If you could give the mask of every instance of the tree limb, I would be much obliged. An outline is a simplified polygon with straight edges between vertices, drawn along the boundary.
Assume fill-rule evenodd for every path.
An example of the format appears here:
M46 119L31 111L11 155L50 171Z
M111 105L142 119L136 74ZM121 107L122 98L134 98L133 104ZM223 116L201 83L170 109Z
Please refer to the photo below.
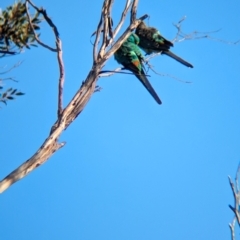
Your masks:
M234 199L234 206L233 208L230 204L229 207L234 213L234 217L232 223L229 223L230 230L231 232L231 236L232 240L235 240L235 232L234 234L235 228L235 224L237 220L239 225L240 225L240 215L239 211L240 201L240 195L238 181L238 177L240 173L240 165L239 165L237 170L235 180L236 186L234 186L234 183L232 181L230 176L228 176L230 186L231 186L232 191Z
M42 9L44 8L39 8L32 3L31 0L26 0L25 4L26 8L26 11L29 23L32 31L33 31L36 41L42 46L54 52L57 52L57 57L59 68L59 75L58 94L58 107L57 114L59 118L63 108L63 89L65 72L64 69L64 65L62 55L62 44L57 27L49 17L47 14L46 10ZM43 15L44 18L48 24L53 30L55 36L56 42L56 49L53 48L42 42L41 42L36 33L31 22L30 17L28 11L28 3L39 13Z
M106 47L108 43L107 34L103 32L102 41L102 47L98 53L97 46L100 40L100 36L103 28L102 23L105 27L104 31L109 30L109 19L112 0L105 0L103 4L109 4L106 12L102 12L93 48L93 65L88 75L78 91L77 91L75 95L65 108L61 112L60 104L61 100L59 100L59 105L58 118L51 128L49 135L37 152L19 167L4 178L0 183L0 193L1 193L11 186L11 185L24 177L39 166L46 162L54 153L65 145L65 143L58 143L58 140L62 132L68 128L68 127L77 117L81 113L95 91L96 87L96 83L99 77L100 72L106 62L120 46L134 29L137 27L141 20L145 19L148 15L145 15L136 21L135 15L132 18L132 22L123 34L110 49L106 50ZM62 60L61 42L56 27L54 31L57 41L58 39L57 48L60 73L60 79L61 84L64 75ZM33 7L42 13L51 27L55 26L49 18L43 9L39 9L29 0L27 0ZM132 9L131 12L135 14L137 6L138 1L133 1ZM59 82L59 89L63 87ZM60 90L59 91L59 97L62 94ZM115 32L115 34L120 27L115 31ZM100 51L103 52L99 55Z

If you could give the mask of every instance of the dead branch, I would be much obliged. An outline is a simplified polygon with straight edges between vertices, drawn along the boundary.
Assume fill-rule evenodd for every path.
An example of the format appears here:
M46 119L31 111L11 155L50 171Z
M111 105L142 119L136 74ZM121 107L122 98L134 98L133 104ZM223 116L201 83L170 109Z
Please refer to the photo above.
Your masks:
M11 71L15 68L16 68L21 65L23 61L20 61L18 62L8 69L2 72L0 72L0 76L2 74L5 74ZM15 77L8 77L4 78L0 78L0 87L1 89L4 84L3 83L4 81L8 81L9 80L15 82L19 82L15 79L13 78ZM0 67L0 69L4 69L8 67L5 66L4 67Z
M110 0L106 1L103 7L102 16L104 24L103 25L103 38L102 45L99 51L98 58L102 58L103 55L106 49L108 42L109 32L109 26L112 24L108 21L111 19L111 10L113 2L113 0Z
M3 84L1 84L4 80L5 81L9 80L15 82L19 82L12 77L7 77L9 78L1 78L3 79L0 78L0 86Z
M229 205L230 208L234 213L236 217L239 224L240 224L240 217L238 209L239 207L240 201L239 197L240 197L238 192L236 192L234 184L231 179L229 175L228 179L229 177L229 183L231 187L233 193L234 199L235 204L233 205L236 207L231 207L233 206Z
M100 35L102 31L102 15L101 15L99 23L97 28L95 40L93 46L93 58L95 64L97 61L98 43L99 45L100 39Z
M160 76L167 77L171 78L180 82L189 84L189 83L191 84L192 82L191 81L187 81L179 79L179 78L169 74L165 73L160 73L155 70L154 69L152 65L148 62L145 62L148 67L148 70L146 71L147 73L150 68L155 74L156 74Z
M233 193L234 201L234 207L230 205L229 204L229 208L234 212L234 217L232 223L229 223L229 228L230 226L232 240L235 240L235 234L234 232L235 228L235 224L237 220L239 225L240 225L240 214L239 210L240 202L240 194L238 182L238 177L240 173L240 165L239 165L236 173L235 182L235 187L234 184L232 181L230 176L228 176L229 182L230 185Z
M25 4L26 8L26 12L29 23L31 29L34 34L34 36L36 40L39 44L40 45L49 50L55 52L57 52L57 49L51 47L44 43L39 39L37 34L36 33L32 24L28 10L28 2L40 13L42 13L40 9L39 9L35 6L34 6L30 0L26 0Z
M108 77L114 75L115 73L119 73L122 69L120 66L119 68L117 68L114 70L109 70L111 71L106 70L102 71L99 72L99 77Z
M52 127L49 135L37 152L19 167L7 176L0 182L0 193L1 193L11 186L11 185L24 177L39 166L46 162L54 153L65 145L65 143L59 143L58 140L61 134L77 117L82 111L96 89L96 83L99 77L99 73L107 61L121 45L133 30L137 27L141 20L145 19L147 15L145 15L136 21L135 15L131 18L132 20L129 26L120 38L112 45L110 49L107 49L108 39L107 34L101 31L102 29L109 30L109 20L111 6L113 1L109 0L104 0L103 8L97 30L97 32L93 48L93 59L94 59L92 67L88 75L78 91L77 91L75 95L65 108L61 111L59 111L58 118ZM43 14L44 17L51 27L55 25L49 19L46 13L43 9L39 9L29 0L27 0L36 10ZM136 10L138 1L133 1L131 13L136 13ZM102 41L101 49L97 52L97 47L101 37ZM61 51L61 45L57 45L57 52ZM60 80L63 73L60 65ZM55 32L56 38L60 40L56 31ZM118 29L115 29L115 34ZM102 51L100 55L100 51Z
M5 74L11 71L15 68L16 68L21 65L23 61L20 61L18 62L12 66L12 67L5 71L4 72L0 72L0 74ZM5 67L4 66L4 68L5 68Z
M231 239L234 240L235 240L235 230L234 232L236 221L236 217L234 217L231 224L230 222L229 225L231 233Z
M131 5L131 1L129 0L127 0L123 11L121 17L121 18L118 24L113 33L113 39L115 38L122 26L124 22L128 12ZM111 42L110 43L111 45Z
M176 42L181 42L185 40L191 40L202 39L206 38L211 40L220 42L231 45L236 45L240 43L240 39L236 41L229 41L213 37L210 35L219 32L221 29L216 30L207 32L203 32L195 31L192 32L187 34L182 31L182 23L187 17L185 16L179 20L178 23L173 23L173 24L177 29L177 33L175 37L172 41L173 43Z
M65 72L64 69L64 65L62 55L62 44L57 27L49 17L47 13L43 8L39 8L33 4L31 0L26 0L25 4L26 8L26 11L28 19L31 29L34 34L36 41L42 46L54 52L57 52L57 57L59 69L59 74L58 95L58 109L57 114L59 118L63 108L63 89ZM46 44L42 42L41 42L36 33L31 22L30 17L28 11L28 3L39 13L43 15L44 18L53 31L56 41L56 49L51 47Z
M138 0L133 0L131 11L131 24L135 21L136 17L137 11Z

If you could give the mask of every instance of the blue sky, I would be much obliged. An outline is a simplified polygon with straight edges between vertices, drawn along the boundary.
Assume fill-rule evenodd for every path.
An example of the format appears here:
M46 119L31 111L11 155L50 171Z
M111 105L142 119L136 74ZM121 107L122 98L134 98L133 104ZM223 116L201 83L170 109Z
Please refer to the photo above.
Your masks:
M233 204L233 199L227 176L234 178L240 157L240 80L240 45L232 45L206 39L177 42L172 51L193 64L194 68L190 70L166 56L159 56L151 61L156 71L173 75L192 84L185 84L171 78L158 76L151 72L149 79L163 102L161 106L157 104L134 76L118 74L107 78L100 78L98 83L102 88L101 93L95 93L82 113L61 137L61 141L67 141L66 146L53 155L48 162L14 185L1 195L0 221L2 239L7 240L55 239L114 240L196 239L230 239L230 231L228 225L233 215L227 204ZM1 59L1 66L11 66L20 60L24 60L21 66L7 75L17 78L18 83L9 83L26 94L1 109L1 130L0 142L1 150L0 173L2 179L23 162L33 155L48 135L50 128L56 120L57 104L58 69L55 55L39 46L18 56ZM86 1L64 2L57 4L52 1L38 0L36 4L45 8L58 27L63 44L64 59L66 75L64 93L65 106L87 76L92 63L92 47L89 36L96 30L103 1ZM186 15L187 19L183 23L183 32L222 30L211 36L228 41L240 40L239 24L240 20L239 10L240 6L239 1L171 1L139 1L138 18L146 13L150 15L149 25L157 27L166 38L173 39L177 31L172 24ZM54 46L54 39L51 32L44 23L41 35L43 41ZM124 1L115 1L113 13L115 27L120 16ZM104 69L109 70L120 66L111 58ZM0 7L3 9L14 2L5 0Z

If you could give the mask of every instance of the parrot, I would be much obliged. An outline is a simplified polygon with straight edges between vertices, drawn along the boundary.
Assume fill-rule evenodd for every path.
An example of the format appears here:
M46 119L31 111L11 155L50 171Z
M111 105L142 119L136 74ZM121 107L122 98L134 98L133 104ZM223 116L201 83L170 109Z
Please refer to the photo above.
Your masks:
M124 66L124 69L131 71L140 81L156 101L158 104L162 104L161 100L160 99L148 80L144 71L144 67L143 62L144 62L144 58L138 45L140 40L138 36L136 34L132 33L131 34L127 39L114 54L114 57L116 61Z
M173 43L170 41L164 38L156 28L151 27L147 27L145 23L142 20L141 22L136 29L135 33L140 39L139 45L140 47L147 55L152 53L155 52L155 53L162 52L162 54L169 55L167 56L171 57L177 61L188 67L193 68L193 65L184 60L170 51L170 47L173 47Z

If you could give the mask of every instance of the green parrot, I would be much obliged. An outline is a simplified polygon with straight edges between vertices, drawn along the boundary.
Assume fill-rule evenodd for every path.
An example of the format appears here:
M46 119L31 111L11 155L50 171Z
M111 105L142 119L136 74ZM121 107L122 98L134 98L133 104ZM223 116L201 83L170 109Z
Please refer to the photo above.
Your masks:
M173 43L164 38L156 28L151 27L147 27L145 23L142 21L138 26L135 32L138 36L140 40L139 46L148 54L150 54L154 52L163 52L161 53L171 57L177 61L188 67L193 68L193 65L187 62L181 58L170 51L170 47L173 47Z
M138 46L139 42L139 38L136 34L132 33L127 39L120 47L115 53L114 56L116 61L124 66L124 68L132 72L141 82L144 86L149 92L151 94L158 104L162 103L160 99L148 80L145 74L143 64L144 58L139 47Z

